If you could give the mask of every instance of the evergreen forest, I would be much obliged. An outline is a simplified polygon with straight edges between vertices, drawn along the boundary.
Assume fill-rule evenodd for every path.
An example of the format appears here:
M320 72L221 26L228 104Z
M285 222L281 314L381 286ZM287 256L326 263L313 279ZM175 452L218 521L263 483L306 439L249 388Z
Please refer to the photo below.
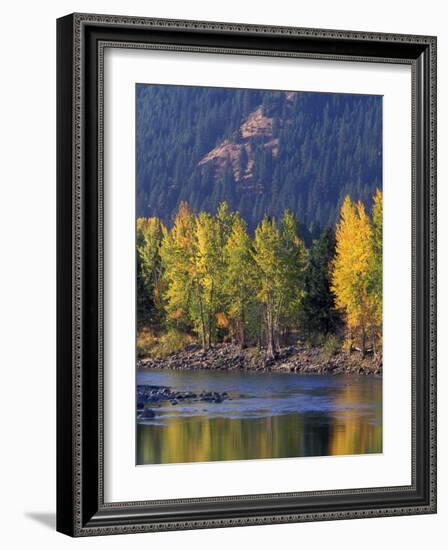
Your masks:
M285 210L289 208L299 222L302 235L308 245L328 226L335 227L344 198L348 195L355 201L361 200L368 210L376 188L382 188L382 98L378 96L341 94L138 84L136 88L136 139L137 217L158 217L166 225L170 227L181 202L186 202L193 212L215 212L221 202L225 202L245 220L249 231L253 233L266 214L280 220Z
M136 91L136 166L137 188L136 213L137 319L137 351L139 357L165 357L195 345L206 351L223 344L262 351L268 359L275 359L285 347L298 342L379 357L382 352L382 98L378 96L137 84Z

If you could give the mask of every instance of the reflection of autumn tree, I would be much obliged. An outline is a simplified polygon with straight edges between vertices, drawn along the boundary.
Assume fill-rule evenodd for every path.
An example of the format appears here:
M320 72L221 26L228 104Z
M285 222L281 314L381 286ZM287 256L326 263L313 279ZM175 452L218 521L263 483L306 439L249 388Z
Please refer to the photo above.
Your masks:
M240 419L197 417L182 421L174 417L167 420L163 426L139 426L141 441L138 446L141 457L139 463L173 463L268 458L296 456L305 456L303 418L298 415L286 415L252 419Z
M369 386L368 390L361 391L357 385L351 384L346 384L338 393L335 399L335 407L336 411L333 415L333 419L330 439L329 454L334 455L347 454L345 455L365 453L370 449L376 450L370 452L381 452L382 446L382 428L381 424L377 425L372 424L369 417L361 414L363 405L367 402L377 402L381 403L381 395L382 389L381 385Z
M381 403L381 384L374 384L364 389L357 384L340 387L334 401L335 413L291 414L275 416L271 414L261 418L233 418L200 416L184 418L174 416L165 420L163 424L146 426L139 426L139 463L172 463L308 456L348 455L382 451L382 428L380 415L376 423L372 422L372 416L362 414L363 403Z

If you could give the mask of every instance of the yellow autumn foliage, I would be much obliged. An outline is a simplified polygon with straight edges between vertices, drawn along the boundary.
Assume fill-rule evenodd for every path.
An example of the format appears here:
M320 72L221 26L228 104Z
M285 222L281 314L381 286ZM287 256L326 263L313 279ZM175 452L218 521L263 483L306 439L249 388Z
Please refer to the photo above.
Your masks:
M336 253L333 265L332 276L332 289L336 298L336 307L341 310L344 314L348 330L349 343L358 340L362 351L366 350L367 338L374 339L378 322L377 317L377 301L375 295L372 291L371 276L372 265L374 261L374 232L372 222L362 202L355 203L347 196L341 209L340 220L336 229Z

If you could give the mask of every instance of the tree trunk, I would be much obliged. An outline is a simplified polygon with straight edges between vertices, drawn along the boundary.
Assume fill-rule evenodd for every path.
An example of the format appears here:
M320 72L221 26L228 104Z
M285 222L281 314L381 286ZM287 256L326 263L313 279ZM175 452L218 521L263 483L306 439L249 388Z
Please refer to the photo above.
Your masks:
M261 351L263 344L264 327L263 326L263 316L260 310L258 310L257 313L258 331L257 340L258 351Z
M210 308L208 316L208 350L211 346L212 344L212 340L213 318L213 307L212 307L214 296L214 285L212 280L212 283L210 293Z
M274 342L272 330L268 328L267 333L267 356L272 360L275 356L274 349Z
M353 331L349 330L348 338L349 342L349 348L348 350L350 356L352 352L353 343L352 332Z
M373 327L371 330L371 344L374 358L378 357L377 356L377 349L376 344L375 331Z
M362 358L366 357L365 356L366 350L366 332L364 326L362 327L361 336L361 350Z
M206 343L205 324L202 301L200 298L199 302L200 312L201 335L201 341L202 347L204 351L207 349Z
M272 311L272 306L269 304L267 308L267 335L266 333L267 341L267 356L271 359L275 358L275 352L274 329L274 321Z
M246 347L245 328L245 315L244 306L242 306L241 309L240 330L240 348L243 349Z
M283 301L283 297L281 297L278 302L276 310L272 322L273 341L274 347L274 356L279 352L280 348L280 319L282 308ZM274 307L271 308L274 309Z
M280 332L277 326L274 331L274 347L275 345L274 353L276 354L280 349Z
M207 350L206 343L205 326L203 321L201 318L201 342L202 348L205 352L206 348Z

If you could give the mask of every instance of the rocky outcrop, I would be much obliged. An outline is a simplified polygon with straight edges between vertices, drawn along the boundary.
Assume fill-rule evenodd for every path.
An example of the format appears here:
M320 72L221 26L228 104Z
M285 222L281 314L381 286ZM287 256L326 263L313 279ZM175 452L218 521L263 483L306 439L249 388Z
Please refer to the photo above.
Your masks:
M226 140L212 150L199 161L199 166L204 166L210 163L212 163L215 178L219 179L223 177L228 164L232 166L233 175L236 181L240 181L242 179L248 179L251 175L251 171L253 167L253 159L251 159L251 149L250 144L239 144ZM243 147L246 151L247 157L249 159L243 171L241 169L240 156L241 158Z
M250 183L253 177L254 163L254 153L251 140L256 138L261 139L264 147L272 152L273 157L278 156L279 146L279 142L278 138L273 137L273 118L264 115L262 107L260 106L248 116L239 129L239 133L232 138L225 140L210 151L199 161L198 166L203 167L208 165L212 165L214 178L218 180L222 178L228 165L232 168L233 176L236 182L246 183ZM242 155L244 155L244 162L242 162Z
M240 126L240 133L242 138L245 139L252 137L261 137L272 136L272 132L273 118L263 115L263 111L261 107L260 107L251 113L244 123Z
M174 405L180 402L209 402L220 403L225 400L231 398L227 392L203 391L197 393L190 391L176 391L166 386L150 385L138 385L136 397L137 403L137 410L143 411L146 404L156 404L165 402L169 402Z

